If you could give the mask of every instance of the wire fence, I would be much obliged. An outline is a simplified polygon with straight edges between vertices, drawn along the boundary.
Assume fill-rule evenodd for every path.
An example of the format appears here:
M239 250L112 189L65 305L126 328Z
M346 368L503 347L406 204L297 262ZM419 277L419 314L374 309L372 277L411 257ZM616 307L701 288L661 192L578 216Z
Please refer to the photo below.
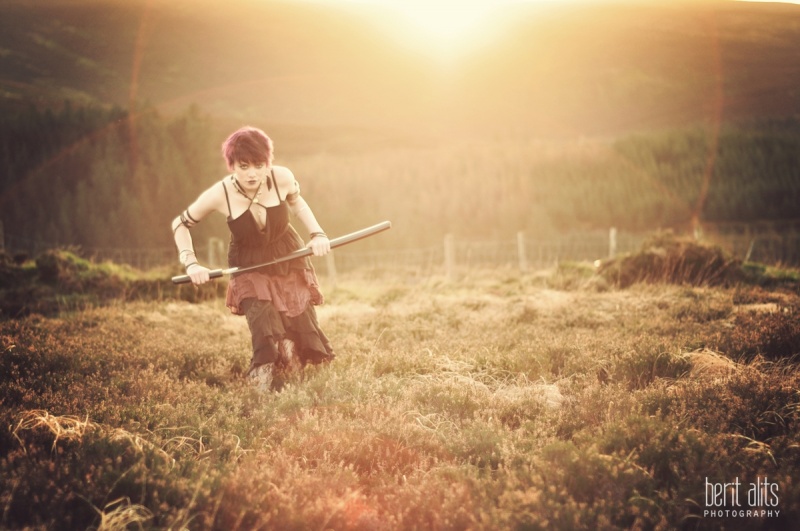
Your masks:
M800 267L800 230L796 230L777 232L769 232L757 234L741 233L710 233L706 238L710 241L719 245L733 256L739 259L771 265L795 268Z
M547 268L565 261L593 261L639 250L647 235L622 232L610 230L566 234L551 238L541 239L530 237L521 232L499 241L463 241L446 234L441 244L427 247L377 251L360 251L357 246L338 248L326 258L314 258L315 267L320 274L331 276L360 269L413 271L420 275L449 274L456 269L514 267L524 270ZM704 239L720 246L735 257L744 260L791 267L800 267L800 230L781 233L716 233L708 234ZM95 248L67 247L82 256L99 262L106 261L130 265L138 269L145 270L177 263L177 255L174 246L147 248ZM33 241L6 235L4 239L0 236L0 249L11 255L18 253L33 257L49 249L66 247L51 242ZM198 257L212 268L226 267L226 245L221 239L212 238L196 246Z
M315 259L315 266L322 275L333 276L338 272L346 272L360 269L409 271L422 275L440 274L451 275L456 270L507 267L517 267L523 271L550 267L565 261L594 261L614 254L636 251L645 237L629 234L612 233L585 233L566 235L557 238L539 239L528 238L522 232L504 241L460 241L449 235L445 236L441 245L419 248L365 252L349 248L340 248L331 253L332 257L324 259Z
M335 279L337 273L359 270L379 270L411 272L421 276L440 274L450 276L461 270L508 267L513 267L523 271L549 268L564 262L593 262L622 254L637 252L649 234L620 233L612 229L608 232L594 232L574 233L546 239L527 238L522 232L504 241L462 241L446 235L441 245L422 248L365 252L346 247L340 248L324 259L315 259L314 263L319 273ZM800 267L800 231L783 234L710 234L704 237L705 241L719 246L738 259L785 267Z

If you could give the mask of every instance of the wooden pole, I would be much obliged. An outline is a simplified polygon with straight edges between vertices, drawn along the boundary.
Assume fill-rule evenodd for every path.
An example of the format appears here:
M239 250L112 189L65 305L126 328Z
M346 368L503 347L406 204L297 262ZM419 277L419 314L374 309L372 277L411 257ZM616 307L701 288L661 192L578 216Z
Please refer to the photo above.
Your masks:
M754 236L750 241L748 249L745 256L743 260L745 262L749 262L751 258L755 246L756 240Z
M456 261L455 250L455 242L453 234L446 234L444 241L444 253L445 261L446 277L450 280L455 279L455 265Z
M526 250L525 235L524 231L518 231L517 234L517 245L519 264L520 271L524 273L528 271L528 264Z
M220 267L225 263L224 254L224 243L222 239L215 237L210 237L208 240L207 256L209 267Z
M609 231L609 258L612 259L616 256L617 250L617 230L615 227L611 227Z
M337 272L335 263L334 252L332 249L325 257L327 273L327 276L329 280L331 289L335 289L337 285Z

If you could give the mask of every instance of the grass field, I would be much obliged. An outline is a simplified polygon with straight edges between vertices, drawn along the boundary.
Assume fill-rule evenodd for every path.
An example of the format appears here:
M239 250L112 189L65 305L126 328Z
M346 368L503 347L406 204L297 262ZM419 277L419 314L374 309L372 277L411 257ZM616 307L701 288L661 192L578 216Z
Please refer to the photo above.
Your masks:
M800 373L795 362L800 349L800 295L795 284L770 289L741 283L725 288L638 282L624 289L611 285L585 265L568 266L521 276L515 271L468 272L452 283L440 278L408 278L376 272L340 278L318 315L339 356L331 366L311 370L280 393L260 394L240 376L249 361L249 337L244 319L230 316L220 299L194 303L174 301L121 302L51 317L32 315L0 324L0 527L11 529L579 529L788 529L800 516Z

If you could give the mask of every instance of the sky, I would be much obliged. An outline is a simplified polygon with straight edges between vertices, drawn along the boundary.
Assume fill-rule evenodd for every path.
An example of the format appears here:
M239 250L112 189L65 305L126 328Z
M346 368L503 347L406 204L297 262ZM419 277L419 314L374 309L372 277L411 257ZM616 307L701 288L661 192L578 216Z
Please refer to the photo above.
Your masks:
M371 6L389 7L396 15L387 25L387 29L396 32L398 40L423 48L429 53L437 54L444 59L448 59L469 49L471 44L479 46L482 40L491 38L494 31L500 31L492 16L517 4L559 5L588 3L599 4L610 0L333 0L339 3L356 9ZM622 0L637 3L666 4L690 1L688 0ZM800 4L800 0L791 0L779 3ZM775 1L773 0L736 0L741 1ZM327 3L332 0L318 0Z

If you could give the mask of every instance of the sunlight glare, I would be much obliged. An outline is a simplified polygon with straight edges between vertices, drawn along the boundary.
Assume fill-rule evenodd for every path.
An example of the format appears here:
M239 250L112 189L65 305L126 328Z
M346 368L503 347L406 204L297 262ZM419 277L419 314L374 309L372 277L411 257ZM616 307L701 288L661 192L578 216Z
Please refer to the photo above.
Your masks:
M399 10L404 17L416 27L426 32L429 38L433 38L443 45L452 45L456 40L467 39L470 32L477 30L481 20L492 8L492 3L481 1L447 0L401 0L394 3L394 8Z
M350 0L354 5L358 3L384 7L394 15L387 27L405 47L418 48L429 56L448 59L465 53L487 40L497 28L484 24L490 16L516 0L371 0Z

